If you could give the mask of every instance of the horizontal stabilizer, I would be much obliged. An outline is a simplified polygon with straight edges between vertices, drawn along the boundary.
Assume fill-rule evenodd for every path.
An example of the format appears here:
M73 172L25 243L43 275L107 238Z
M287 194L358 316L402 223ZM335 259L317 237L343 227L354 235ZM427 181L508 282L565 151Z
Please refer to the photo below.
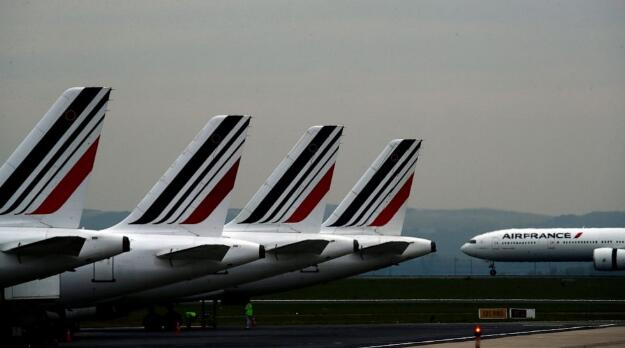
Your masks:
M61 255L78 256L85 242L85 238L76 236L58 236L24 244L23 242L16 243L2 250L5 253L21 255L34 256Z
M401 255L406 250L410 243L403 241L393 241L379 244L369 247L363 248L359 253L370 255L377 255L390 254Z
M276 254L314 254L318 255L322 253L325 248L329 243L329 240L319 239L310 239L301 241L284 245L268 250L268 252Z
M157 257L175 260L208 260L221 261L231 247L227 245L211 244L205 244L186 248L174 248L163 251L156 255Z

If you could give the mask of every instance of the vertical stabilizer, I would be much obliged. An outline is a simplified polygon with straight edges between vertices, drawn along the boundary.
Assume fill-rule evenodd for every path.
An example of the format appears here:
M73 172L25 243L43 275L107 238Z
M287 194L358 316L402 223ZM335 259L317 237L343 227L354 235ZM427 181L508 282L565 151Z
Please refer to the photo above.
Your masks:
M17 148L0 169L0 226L51 227L78 228L84 206L86 190L94 162L111 89L102 87L74 87L65 91Z
M239 214L227 227L231 229L253 231L265 231L269 228L273 231L304 232L318 233L322 222L326 194L330 189L334 167L342 133L343 127L334 125L312 126L301 138Z
M210 236L221 235L230 201L230 193L234 186L243 146L246 139L250 116L229 115L213 117L125 220L110 229L123 231L130 230L139 233L193 234L200 236Z
M400 235L403 225L406 209L406 202L409 197L413 179L415 167L422 141L413 139L398 139L390 142L331 215L324 223L324 232L342 234L367 234Z

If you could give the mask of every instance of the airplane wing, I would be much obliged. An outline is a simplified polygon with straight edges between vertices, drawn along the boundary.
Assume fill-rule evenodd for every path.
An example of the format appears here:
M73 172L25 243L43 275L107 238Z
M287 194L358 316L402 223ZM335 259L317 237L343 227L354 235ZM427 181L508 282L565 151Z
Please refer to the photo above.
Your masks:
M310 239L301 241L280 246L268 250L267 252L278 254L316 254L318 255L322 253L325 248L330 242L328 240L320 239L319 240L313 239Z
M187 248L175 248L164 250L157 254L157 257L162 258L178 260L208 260L221 261L224 257L230 248L229 246L216 244L204 244Z
M410 243L403 241L391 241L369 247L363 248L360 252L364 254L373 255L391 254L395 254L399 255L403 253L406 249Z
M4 246L6 247L1 250L6 253L11 254L34 256L61 255L78 256L85 242L85 238L77 236L58 236L50 238L28 242L27 243L21 242L14 243Z

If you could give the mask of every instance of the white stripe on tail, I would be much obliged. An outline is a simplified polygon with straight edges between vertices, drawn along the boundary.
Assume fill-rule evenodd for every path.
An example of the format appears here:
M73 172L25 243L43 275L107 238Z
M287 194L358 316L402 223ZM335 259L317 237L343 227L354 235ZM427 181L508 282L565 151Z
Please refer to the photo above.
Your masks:
M0 169L0 226L50 227L78 228L82 214L87 186L94 162L111 88L97 87L75 87L65 91L17 148Z
M324 223L324 233L352 234L367 234L400 235L405 217L406 203L410 193L416 163L422 142L414 139L398 139L390 142L331 215Z
M234 230L261 231L269 229L273 231L304 232L318 233L322 222L326 194L330 189L336 157L340 144L343 127L331 125L311 127L301 138L235 219L225 227Z
M127 218L111 229L123 231L129 230L140 233L194 234L200 236L214 236L221 235L230 201L230 194L235 182L243 146L246 139L250 116L229 115L213 117L200 132Z

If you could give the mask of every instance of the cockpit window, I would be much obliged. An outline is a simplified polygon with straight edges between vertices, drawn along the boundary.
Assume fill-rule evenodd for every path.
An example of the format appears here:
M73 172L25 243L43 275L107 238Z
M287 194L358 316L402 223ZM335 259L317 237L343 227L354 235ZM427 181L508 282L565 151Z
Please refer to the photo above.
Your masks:
M472 244L476 244L477 243L475 239L472 239L471 241L470 239L468 243Z

